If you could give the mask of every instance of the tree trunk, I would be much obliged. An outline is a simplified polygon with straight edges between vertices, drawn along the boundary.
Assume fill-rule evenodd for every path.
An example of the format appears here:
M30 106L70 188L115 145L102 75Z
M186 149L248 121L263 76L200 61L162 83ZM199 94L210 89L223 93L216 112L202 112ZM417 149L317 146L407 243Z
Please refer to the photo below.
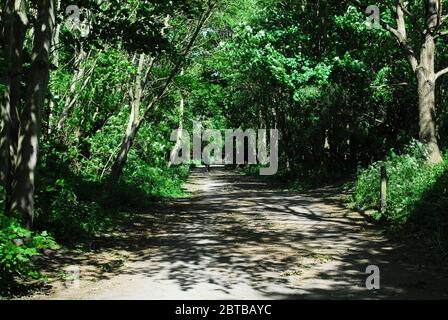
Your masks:
M57 127L58 130L62 130L65 121L68 116L70 110L76 102L78 94L75 94L77 88L77 84L83 79L85 72L86 65L86 61L90 55L90 51L88 56L85 51L81 48L78 55L76 59L76 64L78 65L78 69L73 76L72 82L66 97L63 110L58 120Z
M2 83L5 87L5 91L1 103L1 118L2 126L0 138L0 177L4 184L6 193L5 212L10 215L11 207L12 190L14 171L14 160L17 150L19 123L18 110L21 99L21 90L23 50L23 45L28 21L26 15L24 0L9 0L6 5L5 16L4 38L5 40L4 53L6 65L5 75L2 75Z
M55 28L55 31L53 36L52 45L53 49L52 50L52 64L53 64L55 68L59 68L59 53L60 35L62 24L63 23L58 23ZM48 134L51 134L53 128L54 116L55 104L53 99L52 98L49 102L48 109L48 125L47 130ZM61 5L61 1L60 0L56 0L56 9L58 13L60 10Z
M430 80L420 75L418 78L419 111L419 137L421 142L426 146L428 153L428 161L432 164L437 164L443 161L438 143L437 134L435 110L435 84Z
M182 90L180 90L179 112L179 122L175 145L173 149L177 153L181 147L182 139L183 121L184 115L185 99ZM171 156L168 164L168 168L169 168L173 165L171 161Z
M437 164L443 161L438 143L436 120L436 113L435 94L436 84L435 61L435 43L434 36L428 31L425 36L425 40L422 46L420 54L420 63L416 71L418 87L419 109L419 137L421 142L427 147L428 155L428 162L431 164ZM429 31L433 28L432 24L437 25L437 21L433 22L434 18L437 19L438 10L436 6L433 8L427 8L427 27Z
M38 155L38 146L41 122L41 116L49 81L49 53L51 45L52 35L55 22L54 0L40 0L38 4L37 24L35 30L31 64L28 76L28 83L24 108L21 114L21 124L19 134L18 154L17 158L15 179L13 187L12 208L18 210L22 216L24 226L29 229L32 227L34 212L34 200L33 202L35 173Z
M64 22L60 21L62 22L55 25L55 30L53 35L52 46L53 47L52 54L52 63L55 67L59 67L59 55L60 35L62 26ZM61 0L55 0L56 6L56 12L60 12L61 6Z
M10 145L11 137L11 127L10 104L10 98L9 89L2 81L1 85L5 85L5 90L0 98L0 113L1 117L0 122L0 181L5 188L6 199L5 208L5 212L9 215L9 207L12 183L12 176L11 172L12 168L12 161Z
M112 167L111 175L110 177L112 181L117 182L119 179L123 171L123 168L126 162L128 153L133 143L135 137L140 126L140 121L139 117L141 101L144 87L143 89L144 84L142 80L142 74L143 68L145 61L145 55L141 53L139 60L135 82L134 91L130 90L131 102L131 111L125 136L120 148L118 156Z
M137 125L133 125L126 133L125 137L120 147L120 150L117 157L115 162L112 168L110 177L112 182L117 182L122 175L124 166L127 160L128 153L132 146L136 135L140 126L140 121Z

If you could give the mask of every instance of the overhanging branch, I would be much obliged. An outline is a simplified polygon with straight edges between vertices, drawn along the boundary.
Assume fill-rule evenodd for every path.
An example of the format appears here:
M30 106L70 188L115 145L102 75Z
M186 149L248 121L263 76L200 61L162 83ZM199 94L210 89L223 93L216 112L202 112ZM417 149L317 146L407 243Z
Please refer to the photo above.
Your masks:
M446 74L447 72L448 74L448 67L445 68L436 73L436 77L435 75L436 80L440 77Z

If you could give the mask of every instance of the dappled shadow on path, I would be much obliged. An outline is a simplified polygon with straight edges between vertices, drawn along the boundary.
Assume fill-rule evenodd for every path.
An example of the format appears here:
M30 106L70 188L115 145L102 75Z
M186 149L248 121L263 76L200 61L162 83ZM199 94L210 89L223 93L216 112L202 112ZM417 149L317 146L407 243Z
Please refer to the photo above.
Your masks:
M91 254L51 254L44 264L49 270L69 265L83 265L84 279L95 280L98 290L112 282L107 293L86 292L81 298L137 298L180 297L209 299L218 298L280 298L284 299L307 298L447 298L448 273L440 267L432 267L430 259L407 244L391 242L385 238L367 220L365 216L345 208L339 188L330 187L299 194L295 192L272 189L271 184L253 178L240 176L231 171L216 169L209 173L196 169L192 174L188 188L192 196L151 208L150 212L139 213L134 223L123 227L120 232L93 240L90 244ZM381 273L381 289L370 291L365 288L366 277L365 270L368 265L378 265ZM103 262L98 256L105 252L114 252ZM117 264L118 268L105 268L115 261L126 261ZM165 297L156 291L169 290Z

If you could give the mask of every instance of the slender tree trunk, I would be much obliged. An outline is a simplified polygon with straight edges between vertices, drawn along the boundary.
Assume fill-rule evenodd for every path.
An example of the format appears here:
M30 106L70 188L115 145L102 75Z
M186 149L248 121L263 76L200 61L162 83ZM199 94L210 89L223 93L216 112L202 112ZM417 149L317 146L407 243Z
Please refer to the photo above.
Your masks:
M59 53L60 35L62 24L58 23L55 28L52 44L53 48L52 53L52 64L53 64L55 68L59 68ZM51 134L53 128L54 118L55 103L54 102L52 98L49 102L48 111L48 125L47 130L48 134ZM57 12L60 12L61 1L60 0L56 0L56 8Z
M128 153L132 145L138 130L140 126L140 119L139 117L141 101L144 88L144 84L142 80L142 74L143 68L145 61L145 55L141 54L139 59L137 71L134 88L130 90L131 104L131 111L126 132L125 137L120 147L120 150L117 158L112 167L111 176L112 181L118 181L123 171L124 164L126 163Z
M112 168L111 175L110 174L111 181L116 182L118 181L122 174L124 166L127 160L128 154L132 146L137 133L141 123L140 121L127 130L125 137L120 147L120 150Z
M22 215L24 227L31 229L34 216L34 200L33 202L35 173L38 155L38 146L41 122L41 116L49 81L49 54L55 21L54 0L40 0L38 4L37 24L35 30L31 64L28 76L28 81L24 108L21 114L21 124L19 134L18 152L12 202L12 208L18 210Z
M77 66L78 64L78 69L73 76L72 82L70 86L69 91L66 97L63 110L58 120L57 127L58 130L61 130L68 115L72 106L73 106L77 99L78 94L75 94L78 83L83 79L85 72L86 65L85 61L87 60L90 55L90 53L87 55L85 51L81 48L78 55L76 61Z
M63 22L61 23L57 23L55 26L52 43L53 50L52 53L52 62L55 67L59 67L59 55L60 35L61 29ZM56 12L60 12L61 6L61 0L55 0Z
M175 147L172 149L178 152L181 147L182 139L183 121L184 115L185 99L182 90L180 90L179 112L179 122L176 140ZM171 159L168 164L169 169L172 165Z

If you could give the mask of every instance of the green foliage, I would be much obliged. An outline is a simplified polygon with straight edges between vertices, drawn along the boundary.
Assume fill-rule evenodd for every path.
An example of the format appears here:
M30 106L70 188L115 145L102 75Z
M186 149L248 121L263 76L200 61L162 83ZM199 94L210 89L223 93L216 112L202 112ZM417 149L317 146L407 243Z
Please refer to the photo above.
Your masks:
M106 215L98 203L90 199L80 199L73 184L67 182L65 179L61 178L56 180L53 184L46 184L44 190L39 190L38 195L38 207L36 210L37 226L51 231L60 238L68 239L81 236L92 235L96 232L105 230L111 223L111 215Z
M434 167L427 164L425 160L425 152L423 146L419 143L414 141L399 155L392 151L388 157L383 161L379 161L374 163L367 169L360 171L357 178L353 200L357 208L363 210L370 209L374 209L373 217L378 220L382 220L392 227L401 227L411 219L413 214L416 214L417 210L426 196L438 183L439 179L445 175L448 168L447 163L439 165ZM378 211L380 195L380 169L382 165L386 165L388 176L387 203L387 210L383 213ZM448 206L446 189L439 194L437 198L432 204L433 210L438 206L444 207Z
M389 149L399 147L413 136L415 128L392 135L389 128L400 128L403 121L407 124L415 124L415 116L408 112L408 106L417 102L411 88L401 85L410 78L409 69L393 39L385 30L372 31L367 28L364 14L346 1L330 1L314 3L271 1L254 1L254 7L244 12L257 12L248 15L238 23L227 22L234 29L229 37L222 36L205 63L210 74L218 75L216 79L202 80L220 84L223 88L214 97L224 96L227 122L229 127L278 128L281 133L279 149L281 160L279 172L288 171L289 175L297 178L305 175L304 171L326 176L352 172L356 166L382 158ZM225 26L217 23L218 34Z
M182 186L189 174L189 167L187 166L176 167L169 169L163 169L159 167L148 167L145 163L136 160L132 162L132 165L128 166L123 180L129 184L134 184L139 186L139 188L147 194L157 198L167 198L180 197L185 195Z
M164 198L184 196L184 192L181 187L188 175L188 167L182 167L165 170L149 167L140 161L140 167L136 160L126 170L124 177L119 184L111 183L106 179L101 182L94 177L81 177L68 173L55 175L48 172L42 172L37 192L36 215L36 228L43 230L48 230L60 240L71 242L76 239L90 237L104 233L114 229L119 221L128 221L133 219L129 213L138 210L150 210L152 202L159 201Z
M41 274L32 266L32 258L41 254L44 249L54 248L56 244L51 236L46 232L32 232L22 228L18 222L14 219L5 217L0 211L0 286L10 283L14 277L19 277L23 279L33 278L37 279L41 278Z

